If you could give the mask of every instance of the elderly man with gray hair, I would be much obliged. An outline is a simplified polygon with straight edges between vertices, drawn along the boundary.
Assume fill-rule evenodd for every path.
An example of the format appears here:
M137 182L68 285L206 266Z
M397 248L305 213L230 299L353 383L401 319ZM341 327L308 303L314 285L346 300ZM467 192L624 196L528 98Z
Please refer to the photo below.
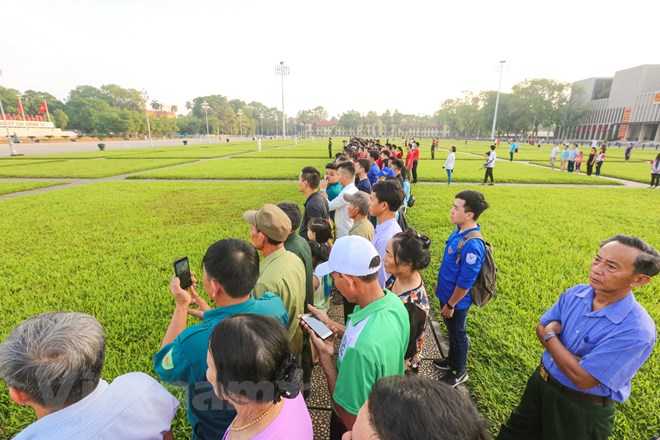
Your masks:
M375 230L373 225L367 218L369 212L370 198L369 194L363 191L359 191L353 194L346 194L343 199L349 203L348 210L349 217L353 220L353 225L349 231L349 235L355 235L363 237L370 241L373 239Z
M0 344L0 378L8 385L10 398L18 404L32 407L38 419L13 438L18 440L37 439L130 439L134 440L171 438L170 425L178 406L178 401L154 379L143 373L130 373L117 377L110 385L101 378L105 354L105 333L100 323L93 316L74 312L48 312L27 319L14 328L5 341Z

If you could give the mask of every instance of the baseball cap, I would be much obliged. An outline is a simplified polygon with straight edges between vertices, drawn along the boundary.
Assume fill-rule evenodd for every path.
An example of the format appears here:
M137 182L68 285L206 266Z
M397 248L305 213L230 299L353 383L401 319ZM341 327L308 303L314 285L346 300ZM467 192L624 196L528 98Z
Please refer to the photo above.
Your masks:
M371 199L370 200L370 195L363 191L357 191L356 193L350 194L344 194L344 200L358 207L363 212L368 212L369 207Z
M250 210L244 212L243 216L246 221L254 226L269 238L276 241L285 242L291 232L292 226L289 218L284 211L274 204L265 204L258 211Z
M318 276L324 276L333 272L337 272L345 275L360 276L364 276L376 273L379 269L381 264L378 252L370 241L360 236L345 236L336 240L331 250L328 261L317 266L315 273Z
M383 177L394 176L396 175L393 169L389 167L385 167L375 175L378 177Z

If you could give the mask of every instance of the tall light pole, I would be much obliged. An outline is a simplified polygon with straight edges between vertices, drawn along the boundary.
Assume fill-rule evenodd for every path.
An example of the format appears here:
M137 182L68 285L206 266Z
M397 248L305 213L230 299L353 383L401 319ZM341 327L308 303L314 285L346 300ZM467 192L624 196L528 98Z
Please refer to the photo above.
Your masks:
M275 67L275 74L281 76L282 103L282 137L284 138L286 134L286 129L285 124L286 118L284 110L284 85L283 80L285 75L289 75L290 71L289 67L284 65L284 62L282 61L279 66Z
M241 138L243 137L242 124L242 117L243 113L242 109L239 109L237 112L237 114L239 117L240 132L240 136Z
M204 101L202 104L201 108L205 111L205 115L207 134L207 143L210 143L209 134L208 114L208 109L209 111L210 107L207 101Z
M491 139L494 140L495 138L495 132L497 117L498 107L499 103L500 91L501 86L502 74L504 68L505 60L503 60L499 62L499 66L500 74L498 88L497 92L495 108L493 121L491 133Z
M145 114L147 123L148 133L150 143L150 147L153 147L153 142L150 127L150 123L147 108L147 104L149 97L145 89L143 89L141 93L145 106Z
M264 134L263 129L263 122L264 116L262 112L259 117L261 124L261 137L262 139Z

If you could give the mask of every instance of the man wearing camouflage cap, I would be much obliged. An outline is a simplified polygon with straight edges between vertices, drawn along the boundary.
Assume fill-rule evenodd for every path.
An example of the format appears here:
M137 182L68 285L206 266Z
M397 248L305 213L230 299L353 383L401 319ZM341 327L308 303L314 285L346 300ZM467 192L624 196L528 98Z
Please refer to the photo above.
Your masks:
M253 290L254 298L259 298L267 292L271 292L277 295L282 299L289 317L288 333L295 355L299 358L302 348L302 330L297 324L296 317L304 312L306 275L304 266L299 257L284 248L284 244L292 228L290 219L279 207L273 204L266 204L257 211L251 210L244 212L243 217L250 225L250 239L252 244L264 257L260 264L260 274L256 285Z

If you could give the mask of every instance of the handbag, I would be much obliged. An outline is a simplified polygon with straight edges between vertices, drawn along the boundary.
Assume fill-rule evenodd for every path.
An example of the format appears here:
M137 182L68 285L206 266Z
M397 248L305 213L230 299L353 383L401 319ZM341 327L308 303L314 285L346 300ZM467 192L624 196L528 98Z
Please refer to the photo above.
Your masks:
M416 201L415 197L411 194L408 200L407 205L409 207L413 207Z

